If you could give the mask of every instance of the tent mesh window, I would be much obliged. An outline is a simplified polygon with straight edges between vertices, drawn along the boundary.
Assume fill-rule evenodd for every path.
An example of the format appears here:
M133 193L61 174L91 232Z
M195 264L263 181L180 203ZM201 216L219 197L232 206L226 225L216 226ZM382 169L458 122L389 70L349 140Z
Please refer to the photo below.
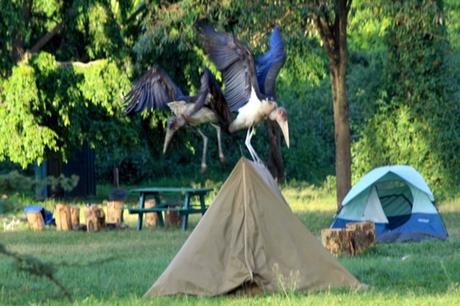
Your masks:
M409 220L411 215L413 203L413 197L409 187L405 182L398 180L393 180L389 181L384 181L376 184L376 189L385 214L389 222L386 226L390 229L397 228Z

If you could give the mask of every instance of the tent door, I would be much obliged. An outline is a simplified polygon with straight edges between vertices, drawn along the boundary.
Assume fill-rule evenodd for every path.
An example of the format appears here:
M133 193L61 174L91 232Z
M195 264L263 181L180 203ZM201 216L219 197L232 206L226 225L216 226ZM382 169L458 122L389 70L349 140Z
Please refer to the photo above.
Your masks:
M383 210L388 220L387 229L394 229L399 227L405 223L411 218L413 198L409 186L401 181L387 181L376 185L376 187Z
M373 186L371 191L367 200L366 206L363 213L363 220L368 220L377 223L387 223L389 222L382 208L382 206L376 190L375 186Z

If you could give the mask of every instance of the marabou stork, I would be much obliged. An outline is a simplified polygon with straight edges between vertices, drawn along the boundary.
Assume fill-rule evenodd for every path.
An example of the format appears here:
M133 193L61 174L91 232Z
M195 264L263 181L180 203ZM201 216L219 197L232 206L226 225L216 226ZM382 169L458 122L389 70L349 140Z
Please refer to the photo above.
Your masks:
M289 136L287 112L283 107L279 107L274 100L276 78L286 59L286 54L279 27L273 29L269 42L269 50L257 58L255 64L251 50L233 36L223 32L217 32L210 26L202 22L198 22L197 27L202 46L206 53L222 73L225 86L224 99L219 102L226 102L229 110L238 113L235 119L228 124L228 131L232 132L247 128L247 133L245 143L254 161L261 161L251 144L251 139L254 134L256 125L266 118L277 121L282 131L287 147L289 147Z
M206 68L201 78L201 85L198 94L194 96L190 96L184 95L180 89L164 71L158 67L154 66L137 81L125 98L126 103L125 112L127 114L143 111L145 109L160 109L167 105L171 110L173 114L168 119L166 132L163 149L164 154L174 134L180 127L187 125L194 126L203 139L203 147L201 165L201 171L205 172L207 168L206 159L208 137L197 127L202 124L209 123L216 128L220 161L224 164L225 158L222 150L221 139L221 126L225 127L229 119L225 117L231 115L225 109L218 112L219 115L224 117L219 117L212 108L223 104L217 101L224 98L219 85L210 71Z

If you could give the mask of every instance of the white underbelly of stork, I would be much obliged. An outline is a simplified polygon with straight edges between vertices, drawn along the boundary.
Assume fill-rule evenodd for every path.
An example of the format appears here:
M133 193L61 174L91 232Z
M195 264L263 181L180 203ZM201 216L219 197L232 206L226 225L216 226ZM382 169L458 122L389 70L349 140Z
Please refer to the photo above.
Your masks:
M208 107L204 107L187 119L188 123L193 126L199 125L201 124L210 122L211 123L215 123L217 122L217 118L214 112L207 108Z
M242 107L238 110L238 114L235 120L231 123L229 127L229 131L232 132L242 129L248 128L255 125L261 121L273 110L273 106L270 102L266 101L260 101L256 95L254 90L252 89L250 98L248 102Z

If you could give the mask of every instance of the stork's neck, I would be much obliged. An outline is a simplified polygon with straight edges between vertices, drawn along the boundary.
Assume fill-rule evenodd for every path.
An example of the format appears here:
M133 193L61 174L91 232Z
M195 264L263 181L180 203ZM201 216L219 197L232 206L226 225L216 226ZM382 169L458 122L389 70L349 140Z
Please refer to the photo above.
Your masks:
M258 97L254 88L254 87L251 86L251 92L250 97L248 103L255 102L261 102L261 101Z

